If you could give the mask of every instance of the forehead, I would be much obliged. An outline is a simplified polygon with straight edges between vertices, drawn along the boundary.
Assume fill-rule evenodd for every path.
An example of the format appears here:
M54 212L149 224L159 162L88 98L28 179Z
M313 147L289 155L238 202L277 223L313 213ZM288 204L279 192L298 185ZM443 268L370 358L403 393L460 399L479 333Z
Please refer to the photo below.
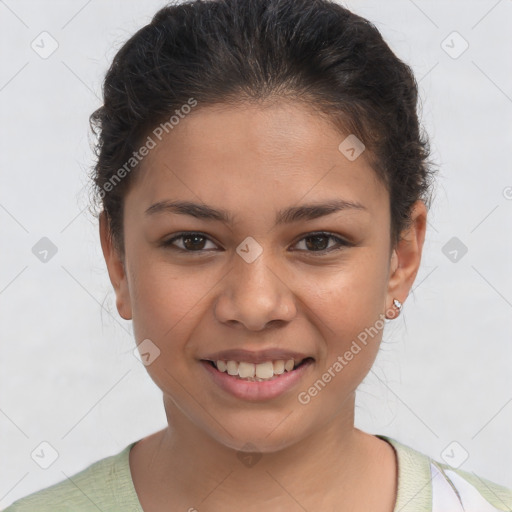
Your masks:
M242 209L246 212L268 210L274 204L276 210L286 204L337 197L365 203L369 208L379 209L386 206L387 198L384 187L371 167L364 151L356 159L350 159L339 148L349 134L341 134L329 120L302 104L285 101L266 105L243 104L238 106L218 105L204 107L198 106L157 137L151 132L155 145L139 166L126 199L134 206L145 207L164 199L188 198L238 211Z

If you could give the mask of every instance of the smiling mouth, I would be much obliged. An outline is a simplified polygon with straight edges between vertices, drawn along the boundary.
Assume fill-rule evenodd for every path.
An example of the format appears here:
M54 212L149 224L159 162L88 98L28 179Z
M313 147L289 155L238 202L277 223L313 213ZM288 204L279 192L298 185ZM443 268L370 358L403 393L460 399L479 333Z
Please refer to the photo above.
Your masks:
M202 360L208 363L219 372L226 373L235 379L247 381L260 382L274 380L286 373L292 372L298 368L315 360L311 357L307 357L297 361L293 359L267 361L259 363L253 363L241 361L231 361L219 360L215 361L209 360Z

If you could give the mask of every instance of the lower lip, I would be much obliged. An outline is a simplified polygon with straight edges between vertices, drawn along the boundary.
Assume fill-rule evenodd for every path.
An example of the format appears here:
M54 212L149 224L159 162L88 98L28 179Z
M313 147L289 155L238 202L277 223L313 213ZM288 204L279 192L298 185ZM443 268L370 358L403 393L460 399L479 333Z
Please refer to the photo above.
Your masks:
M313 363L313 360L309 360L290 372L286 371L282 374L271 380L265 381L249 381L240 379L230 375L225 372L220 372L208 362L204 361L200 361L203 366L212 378L212 380L224 390L237 398L252 401L260 401L269 400L277 397L292 389L303 377Z

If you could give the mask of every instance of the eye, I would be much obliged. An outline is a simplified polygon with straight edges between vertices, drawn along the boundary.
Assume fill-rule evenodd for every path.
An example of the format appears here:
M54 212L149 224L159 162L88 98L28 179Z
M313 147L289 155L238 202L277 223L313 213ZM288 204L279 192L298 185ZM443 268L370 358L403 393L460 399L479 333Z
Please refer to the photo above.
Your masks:
M196 252L198 253L207 250L205 247L205 243L209 242L213 243L207 236L199 232L185 232L187 233L182 233L175 236L170 239L163 241L161 245L167 247L183 252ZM182 247L179 247L174 243L179 240L182 244Z
M326 253L341 249L342 247L351 245L349 242L339 237L326 232L318 232L316 233L312 233L307 236L302 238L296 245L305 242L306 252L321 253ZM329 247L329 240L335 241L334 246Z
M195 253L199 254L203 252L214 250L216 246L207 235L199 232L186 232L175 235L171 238L166 240L161 243L162 246L181 252ZM311 233L304 237L295 244L296 246L303 242L305 249L298 249L310 253L327 253L352 245L344 239L327 232L318 232L316 233ZM205 245L209 242L213 244L214 248L207 249ZM334 245L329 247L329 240L334 241ZM175 243L179 241L181 246Z

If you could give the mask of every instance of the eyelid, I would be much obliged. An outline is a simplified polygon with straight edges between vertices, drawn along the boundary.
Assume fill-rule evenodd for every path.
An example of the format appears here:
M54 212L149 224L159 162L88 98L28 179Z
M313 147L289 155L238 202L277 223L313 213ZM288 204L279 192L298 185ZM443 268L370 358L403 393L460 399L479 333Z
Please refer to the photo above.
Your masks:
M295 250L310 255L325 255L345 247L353 246L353 244L344 238L337 234L325 231L304 232L293 244L293 247L305 239L316 236L324 236L329 239L336 240L337 246L317 251ZM175 234L170 238L165 240L161 243L162 246L183 253L199 255L214 251L211 249L202 249L195 251L188 250L175 246L172 242L187 236L198 235L215 244L218 245L210 236L199 231L188 231Z
M167 248L170 248L179 252L190 254L201 254L207 252L211 252L212 250L203 249L195 251L190 251L176 246L171 243L187 236L198 235L215 244L215 245L219 245L208 235L199 231L186 231L184 232L176 233L170 238L163 240L160 245Z
M337 234L326 231L316 231L312 232L308 232L301 235L293 245L294 246L305 239L316 236L325 236L326 238L335 240L338 245L330 248L318 251L310 251L298 250L307 254L327 254L343 247L353 246L353 244L346 239L341 236Z

